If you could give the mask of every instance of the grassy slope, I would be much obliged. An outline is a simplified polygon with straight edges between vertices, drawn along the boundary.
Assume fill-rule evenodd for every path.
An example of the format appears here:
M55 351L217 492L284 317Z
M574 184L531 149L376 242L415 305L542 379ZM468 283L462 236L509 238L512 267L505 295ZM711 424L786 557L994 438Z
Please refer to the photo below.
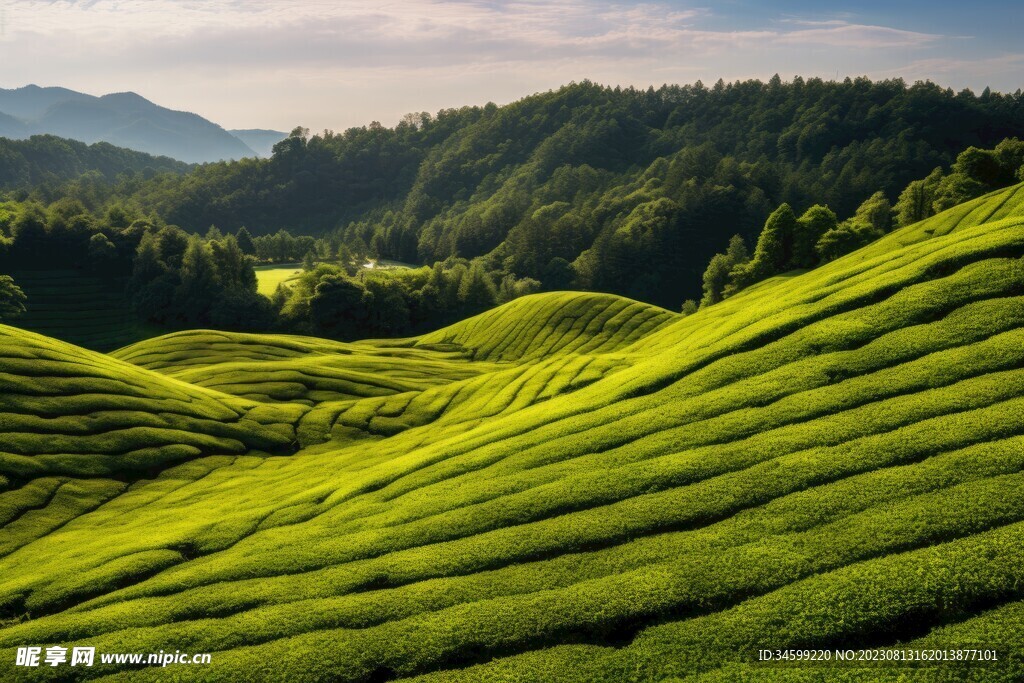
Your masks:
M172 465L212 455L236 457L264 452L293 452L296 444L295 422L306 408L293 405L275 413L260 404L186 384L85 349L19 329L0 325L0 432L0 557L123 492L134 480L153 476Z
M191 383L259 401L299 403L314 407L299 424L300 439L307 444L357 436L389 436L414 426L458 423L463 431L494 415L508 413L590 383L636 360L617 352L680 317L665 310L611 295L570 292L526 297L418 339L349 344L287 335L253 335L200 330L167 335L119 349L113 356Z
M765 672L750 661L756 648L976 644L1000 648L998 666L968 665L955 673L978 680L1017 680L1024 667L1024 348L1024 191L1017 187L952 210L807 274L775 278L685 319L619 299L563 294L531 297L415 341L342 345L305 339L196 333L165 337L117 352L143 369L111 359L109 371L200 394L220 406L246 400L180 383L183 376L250 395L272 396L252 381L259 367L315 376L296 399L254 409L296 427L307 448L292 456L204 456L106 494L106 500L0 558L0 605L9 620L0 630L0 648L51 643L95 644L101 651L213 651L213 665L176 671L201 680L378 680L419 675L430 681L654 680L675 677L732 680ZM872 667L774 670L774 678L873 680L897 675ZM361 387L395 381L394 393L377 396L321 388L319 377L359 369ZM105 358L60 345L60 352L77 373ZM87 675L113 674L111 680L162 678L167 672L95 669ZM912 667L903 673L921 681L950 677L950 668ZM33 365L4 359L5 382L33 371ZM245 370L247 379L238 386L217 380ZM8 493L50 484L42 475ZM0 678L10 672L12 658L0 658ZM44 672L49 677L70 676L67 668Z
M123 348L113 353L114 357L172 376L186 382L265 402L293 402L315 405L325 401L390 395L407 391L418 391L429 387L475 376L492 368L494 364L469 364L459 354L381 347L366 343L352 344L287 335L263 335L198 330L170 334Z
M565 295L540 294L519 298L508 304L419 338L415 345L426 347L453 347L467 351L474 359L495 360L527 360L559 354L578 353L595 354L612 352L661 328L678 317L661 308L606 294L574 293Z

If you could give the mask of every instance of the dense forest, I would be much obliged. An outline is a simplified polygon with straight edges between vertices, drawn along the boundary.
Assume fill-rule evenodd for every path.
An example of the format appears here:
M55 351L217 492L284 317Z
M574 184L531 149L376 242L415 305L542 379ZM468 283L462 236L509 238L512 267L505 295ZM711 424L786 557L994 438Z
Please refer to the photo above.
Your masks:
M182 174L192 166L166 157L158 157L101 142L90 144L49 135L36 135L24 140L0 139L0 190L15 191L16 195L25 196L33 189L37 197L52 199L68 193L84 197L94 203L109 198L111 194L111 184L118 183L120 193L130 192L134 184L161 173Z
M580 286L576 265L561 259L560 273L549 267L545 281L508 272L485 257L472 260L451 256L430 266L384 270L363 268L370 254L360 240L354 249L335 232L323 237L295 236L283 228L272 234L254 236L243 226L232 235L213 226L200 236L114 203L97 215L76 199L64 197L46 206L33 200L0 203L0 270L64 267L80 268L108 281L121 282L139 321L170 329L207 326L231 330L278 330L347 339L370 336L397 336L428 331L524 295L546 289ZM906 184L893 205L881 190L871 195L844 221L827 207L816 203L799 216L787 202L770 213L751 250L741 234L732 235L724 252L713 255L704 272L702 298L682 303L684 314L715 304L750 285L777 274L816 267L865 245L898 227L915 223L947 208L1024 179L1024 142L1008 138L989 150L971 147L960 153L948 171L938 167L925 177ZM292 261L302 258L303 274L267 297L258 294L254 264ZM25 310L25 297L11 277L0 277L0 319L10 319Z
M576 287L619 293L671 307L697 294L703 267L732 233L753 239L769 214L783 202L801 213L814 204L826 205L843 220L879 190L892 201L909 182L951 162L969 146L988 147L1024 131L1024 99L1019 95L956 93L933 84L860 79L837 82L773 79L767 83L754 81L633 90L579 83L500 107L492 105L408 116L393 129L377 125L311 136L301 129L277 145L272 159L206 165L185 176L167 173L131 193L133 203L191 231L205 231L211 224L232 232L244 225L256 235L284 228L305 234L339 233L348 245L360 245L382 257L428 265L452 256L487 259L487 267L563 287L564 261L571 263Z
M77 200L65 197L46 206L33 200L0 202L0 273L75 268L125 291L126 298L139 322L166 329L209 327L228 330L300 332L342 339L406 334L427 331L540 289L539 281L488 272L480 261L452 258L431 267L373 270L361 268L369 256L328 238L296 237L283 230L271 235L252 237L244 227L232 235L213 227L202 236L122 209L117 203L97 216ZM263 261L285 261L305 255L304 274L287 287L279 287L271 299L258 294L254 264ZM0 321L11 321L33 305L14 279L4 274L0 278Z
M752 284L771 276L791 271L813 268L868 244L896 228L916 223L944 210L1024 179L1024 142L1014 138L1004 140L990 150L971 147L960 153L948 173L937 167L927 177L910 182L899 195L895 204L891 204L883 191L876 192L863 202L849 218L840 222L828 207L816 204L798 218L789 204L784 203L770 215L757 239L756 248L751 255L741 234L733 236L725 253L717 253L711 260L703 276L703 293L700 306L712 305ZM699 307L696 301L688 300L683 307L684 312L691 312Z
M502 107L492 105L408 116L393 129L377 125L311 136L301 127L275 146L272 158L189 167L104 145L87 146L46 136L20 142L0 141L0 154L21 155L6 166L7 201L0 206L0 272L63 261L125 279L140 320L173 328L204 325L233 329L279 329L343 338L422 332L535 290L582 289L622 294L678 310L708 306L770 275L828 262L894 229L1018 180L1024 159L1024 99L1021 94L955 92L929 83L773 79L767 83L754 81L635 90L575 84ZM304 275L270 300L255 293L254 263L304 261ZM359 270L368 257L397 259L423 267L382 273Z

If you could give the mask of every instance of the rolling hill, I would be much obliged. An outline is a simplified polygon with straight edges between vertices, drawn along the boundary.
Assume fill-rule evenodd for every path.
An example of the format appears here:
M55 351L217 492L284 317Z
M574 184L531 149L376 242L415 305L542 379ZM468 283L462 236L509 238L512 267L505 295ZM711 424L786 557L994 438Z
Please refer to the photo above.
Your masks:
M815 270L772 278L688 317L610 295L559 292L527 297L421 338L341 343L298 337L196 331L166 335L103 355L10 327L0 327L0 477L0 650L26 645L94 645L99 652L211 652L211 665L132 670L108 665L34 670L39 679L384 681L923 680L1015 681L1024 677L1024 289L1024 186L1016 186L931 217ZM771 667L755 662L758 648L996 648L997 662L835 663ZM0 679L25 674L2 656Z

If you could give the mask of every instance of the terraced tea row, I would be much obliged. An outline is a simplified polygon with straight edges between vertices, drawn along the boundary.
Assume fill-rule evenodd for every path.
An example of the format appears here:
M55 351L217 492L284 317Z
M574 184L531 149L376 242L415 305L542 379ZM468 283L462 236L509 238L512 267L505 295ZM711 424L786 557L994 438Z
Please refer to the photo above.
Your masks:
M333 439L340 441L359 435L375 435L390 436L410 428L427 425L448 429L457 425L464 430L475 426L485 419L514 412L564 393L570 393L628 365L628 358L611 355L594 356L572 354L508 368L500 368L469 380L448 383L417 392L409 392L373 399L321 403L303 417L299 427L299 435L303 443L314 444Z
M476 360L525 360L566 353L597 354L617 351L630 343L643 338L679 317L661 308L606 294L581 293L527 295L497 308L420 338L416 342L417 346L464 349Z
M679 317L666 311L608 295L564 293L522 298L501 309L501 315L488 312L440 332L411 340L346 343L283 335L253 335L207 331L180 332L135 344L115 352L114 356L193 384L262 402L291 402L314 406L299 428L304 443L319 443L332 437L349 438L355 435L392 435L409 428L436 422L442 417L471 426L483 418L512 411L586 385L630 362L615 351ZM524 338L534 340L521 348L497 347L494 343L513 338L523 326L534 326ZM478 358L495 358L506 363L489 362ZM508 368L509 360L520 364Z
M7 326L0 326L0 429L3 433L0 461L0 555L53 530L124 491L126 482L154 476L167 467L205 455L295 451L296 436L294 426L305 408L290 405L272 413L256 403L196 387L57 340Z
M289 448L295 439L291 424L301 411L286 409L271 412L258 404L190 385L69 344L7 326L0 326L0 362L3 368L0 412L5 438L0 471L6 475L69 474L87 476L139 470L209 453L244 453L254 449L278 451Z

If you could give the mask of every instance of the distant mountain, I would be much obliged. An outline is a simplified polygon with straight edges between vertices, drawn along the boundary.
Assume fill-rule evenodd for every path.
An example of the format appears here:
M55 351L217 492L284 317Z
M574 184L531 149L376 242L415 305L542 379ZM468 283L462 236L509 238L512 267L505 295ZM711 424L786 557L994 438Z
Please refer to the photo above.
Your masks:
M235 129L228 131L257 153L261 157L271 157L273 145L289 136L288 133L279 131L264 129Z
M24 138L27 134L27 126L20 120L10 115L0 112L0 137L16 139Z
M61 102L74 101L87 101L95 97L60 87L41 87L34 85L29 85L22 88L8 90L0 89L0 111L24 121L39 119L52 106Z
M198 163L258 156L256 152L240 139L219 126L195 114L167 109L131 92L111 94L97 97L62 88L30 86L8 90L0 89L0 137L24 138L34 134L51 134L90 143L103 141L122 147L192 163Z

